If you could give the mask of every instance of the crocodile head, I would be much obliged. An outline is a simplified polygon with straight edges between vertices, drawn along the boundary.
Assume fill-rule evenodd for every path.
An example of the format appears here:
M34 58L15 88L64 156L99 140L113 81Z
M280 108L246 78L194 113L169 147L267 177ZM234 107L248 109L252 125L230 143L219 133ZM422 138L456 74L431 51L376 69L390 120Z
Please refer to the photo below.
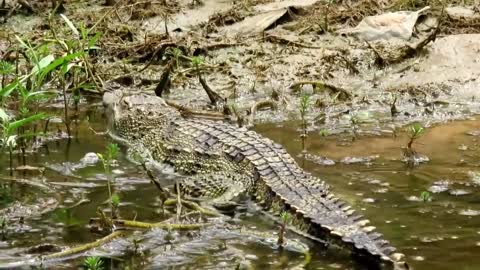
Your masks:
M143 137L147 133L155 132L155 129L159 131L167 126L171 120L180 116L179 112L175 109L171 107L160 97L149 95L143 93L130 95L125 91L119 90L115 90L110 92L106 92L103 97L103 104L106 110L107 119L109 132L111 136L128 144L128 143Z

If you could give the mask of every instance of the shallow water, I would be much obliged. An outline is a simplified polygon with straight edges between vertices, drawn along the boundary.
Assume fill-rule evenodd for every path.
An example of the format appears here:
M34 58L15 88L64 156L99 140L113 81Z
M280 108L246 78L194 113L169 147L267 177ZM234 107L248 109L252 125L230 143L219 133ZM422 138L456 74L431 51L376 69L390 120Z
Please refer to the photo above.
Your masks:
M401 252L406 254L408 262L416 269L480 269L480 259L477 255L480 248L480 209L478 197L480 180L479 172L478 137L466 134L480 128L478 120L449 123L428 128L426 134L415 144L417 151L428 156L432 161L410 168L401 161L401 147L408 140L405 134L373 136L361 136L353 141L348 134L325 137L311 133L307 141L307 152L312 155L324 156L335 161L333 166L320 165L300 155L301 145L296 123L261 125L256 130L283 145L305 169L330 183L337 195L352 204L370 220ZM46 167L44 177L17 174L15 180L9 179L8 160L5 155L0 164L0 215L8 218L0 240L0 268L23 259L35 257L27 248L46 243L67 247L90 242L101 237L89 231L88 220L96 215L96 207L107 208L105 201L108 195L105 178L101 164L79 168L79 160L88 152L103 152L108 140L100 135L95 135L88 127L101 132L104 127L103 120L95 106L85 113L90 119L79 122L75 130L78 135L69 142L65 139L49 142L37 152L27 156L27 165ZM234 269L239 265L246 266L250 264L256 269L293 269L304 264L304 249L309 247L312 257L309 269L363 269L348 258L333 251L324 251L320 246L292 233L286 234L292 243L283 252L275 248L277 225L248 203L233 219L217 220L216 225L204 230L169 234L164 230L137 232L82 255L95 255L116 258L107 262L117 269ZM122 218L156 222L166 219L159 207L158 192L141 169L128 162L121 156L116 167L116 186L122 201L120 211ZM82 257L47 264L47 269L70 269L81 265ZM346 164L340 161L347 157L371 157L369 162ZM419 199L421 192L431 189L432 202L423 202ZM171 182L177 177L169 172L159 176L163 182ZM132 239L138 240L137 254L132 256ZM253 232L267 234L255 238ZM433 187L437 181L446 181ZM17 200L24 208L15 205Z

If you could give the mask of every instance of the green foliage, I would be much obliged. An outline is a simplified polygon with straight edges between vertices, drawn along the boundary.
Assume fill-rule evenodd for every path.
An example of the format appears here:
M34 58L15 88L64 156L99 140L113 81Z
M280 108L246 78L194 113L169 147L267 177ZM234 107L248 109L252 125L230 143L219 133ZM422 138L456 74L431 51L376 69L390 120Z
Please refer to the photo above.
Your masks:
M423 191L422 193L421 191L420 198L423 202L425 202L431 201L432 198L430 193L427 191Z
M307 94L303 94L301 98L300 99L300 113L303 120L306 114L309 110L310 109L312 104L311 101L311 95Z
M97 153L97 155L101 161L104 167L106 173L110 173L111 172L110 170L112 162L116 159L119 151L119 149L118 145L114 143L109 143L111 144L107 145L105 153L101 154L102 153Z
M11 75L15 70L14 66L10 63L6 61L2 60L0 60L0 75Z
M17 139L19 138L32 136L35 134L23 134L17 135L17 130L30 124L37 121L45 118L47 114L40 113L22 118L17 120L12 121L10 117L7 114L4 109L0 108L0 143L1 149L8 148L11 152L17 145Z
M111 171L111 166L113 162L118 156L119 149L118 145L114 143L110 143L106 148L105 152L102 154L97 152L97 155L103 164L104 170L107 175L107 181L109 196L109 203L111 207L112 219L115 214L115 211L118 206L120 202L120 198L117 194L113 194L111 186L114 180L113 175Z
M174 58L175 60L177 71L179 68L180 63L180 58L183 54L183 51L178 48L174 48L170 50L170 52ZM193 61L192 64L193 66Z
M322 129L319 131L319 135L323 137L325 137L329 135L329 131L326 129Z
M18 46L17 55L22 56L17 58L15 65L7 61L0 60L0 152L7 148L10 153L10 166L12 166L12 151L19 146L24 154L36 133L38 122L46 118L47 114L42 112L39 105L43 102L60 95L64 97L64 122L70 135L68 111L69 98L67 96L67 88L71 88L73 93L78 93L79 89L91 89L92 82L96 85L95 77L88 59L88 51L96 48L95 45L101 37L100 33L91 36L85 28L84 24L80 24L80 32L66 16L61 16L69 30L66 36L62 40L55 32L56 27L50 26L53 38L47 36L34 40L30 40L18 35L14 36ZM15 114L7 116L8 109L5 105L11 105ZM74 102L79 103L79 95L73 95ZM59 88L63 91L52 90Z
M412 139L416 139L420 137L424 133L425 129L421 124L417 123L416 123L409 126L408 131L409 137Z
M283 223L286 224L290 222L291 218L291 214L289 212L285 211L283 211L280 215L280 217Z
M205 60L203 57L199 56L193 56L191 59L191 63L192 67L193 67L198 70L203 64L204 66Z
M306 151L306 146L305 142L307 137L307 124L306 115L307 113L310 109L312 104L311 99L311 95L307 94L303 94L301 98L300 99L300 105L299 109L301 118L302 126L302 132L301 136L302 142L302 151Z
M119 195L115 193L115 195L114 193L111 197L111 202L114 207L118 207L120 203L120 199Z
M84 259L84 265L87 270L104 270L103 261L100 257L95 256L91 256Z

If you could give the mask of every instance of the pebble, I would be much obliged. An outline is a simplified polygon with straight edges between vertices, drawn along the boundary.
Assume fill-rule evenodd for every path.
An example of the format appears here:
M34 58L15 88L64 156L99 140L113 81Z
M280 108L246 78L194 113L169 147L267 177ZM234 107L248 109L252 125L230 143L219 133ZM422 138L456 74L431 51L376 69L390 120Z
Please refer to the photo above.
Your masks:
M375 199L371 198L366 198L362 200L363 202L370 203L374 203L375 201Z
M125 172L121 170L117 169L112 170L112 173L118 175L124 174Z
M462 151L464 151L468 150L468 147L465 145L463 144L459 146L458 149Z
M91 165L95 164L99 162L99 158L96 153L90 152L86 154L85 155L80 161L83 164L87 165Z

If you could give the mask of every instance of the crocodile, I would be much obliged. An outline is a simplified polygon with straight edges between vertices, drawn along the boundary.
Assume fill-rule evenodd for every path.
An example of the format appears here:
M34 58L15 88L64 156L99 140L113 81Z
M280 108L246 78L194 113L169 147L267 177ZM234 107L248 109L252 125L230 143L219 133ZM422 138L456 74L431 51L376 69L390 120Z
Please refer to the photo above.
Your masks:
M103 95L103 104L106 109L110 136L128 145L128 149L144 152L143 158L152 159L156 162L170 164L179 172L192 177L185 185L186 189L199 196L209 193L230 199L240 194L246 194L269 215L277 218L286 212L290 214L290 227L295 231L321 243L326 247L335 246L346 251L361 263L366 263L369 269L410 269L403 254L395 252L395 248L361 215L356 214L352 207L337 197L331 192L328 184L302 169L282 146L251 130L240 128L222 121L183 116L176 108L169 106L163 98L143 93L132 93L123 89L111 89ZM213 187L213 192L203 191Z

